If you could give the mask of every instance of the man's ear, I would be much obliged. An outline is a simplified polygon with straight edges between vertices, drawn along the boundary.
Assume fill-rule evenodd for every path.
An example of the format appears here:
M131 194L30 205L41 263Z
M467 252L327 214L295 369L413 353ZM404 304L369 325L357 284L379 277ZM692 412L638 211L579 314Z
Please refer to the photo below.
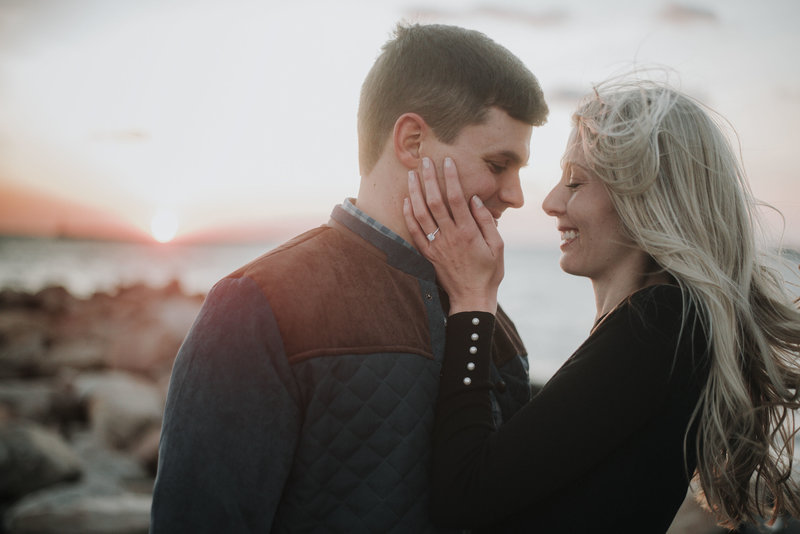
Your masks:
M430 130L424 119L419 115L415 113L405 113L399 117L395 123L393 133L393 146L397 159L405 166L409 169L413 169L418 168L421 160L420 150L422 142Z

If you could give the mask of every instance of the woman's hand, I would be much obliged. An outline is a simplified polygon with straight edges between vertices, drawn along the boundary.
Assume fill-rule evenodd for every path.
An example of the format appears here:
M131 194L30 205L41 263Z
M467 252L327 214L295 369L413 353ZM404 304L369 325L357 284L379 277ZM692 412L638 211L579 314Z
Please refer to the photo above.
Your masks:
M463 194L454 162L449 157L444 160L445 191L447 202L443 199L437 180L435 168L429 158L423 158L422 185L415 171L409 171L409 199L405 199L403 211L409 231L416 247L434 266L440 283L450 297L450 314L466 311L482 311L496 313L498 288L504 274L503 243L492 215L475 194L468 203ZM423 186L425 190L425 198L422 191Z

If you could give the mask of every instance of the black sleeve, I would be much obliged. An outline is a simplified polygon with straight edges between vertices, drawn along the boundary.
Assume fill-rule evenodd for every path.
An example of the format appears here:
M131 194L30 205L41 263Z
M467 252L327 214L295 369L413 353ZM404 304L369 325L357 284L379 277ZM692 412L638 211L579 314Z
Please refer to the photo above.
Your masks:
M433 470L431 513L436 523L449 526L478 527L493 523L570 484L606 456L646 423L656 407L663 403L669 390L682 323L682 301L679 289L665 286L663 290L639 292L610 314L586 341L533 399L497 431L492 425L489 395L489 350L493 324L492 315L466 312L448 318L446 356L443 366L434 433ZM587 436L591 436L592 446L586 447Z

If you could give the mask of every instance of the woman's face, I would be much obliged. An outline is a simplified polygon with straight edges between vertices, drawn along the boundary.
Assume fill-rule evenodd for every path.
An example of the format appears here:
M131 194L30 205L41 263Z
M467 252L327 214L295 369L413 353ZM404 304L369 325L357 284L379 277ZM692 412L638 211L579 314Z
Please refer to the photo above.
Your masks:
M612 203L608 192L599 177L588 168L577 140L576 130L571 134L563 161L563 170L561 179L544 200L542 206L546 213L556 218L558 230L561 234L561 269L570 274L588 277L594 281L610 281L634 266L640 266L645 259L645 254L633 245L632 241L624 235L621 221Z

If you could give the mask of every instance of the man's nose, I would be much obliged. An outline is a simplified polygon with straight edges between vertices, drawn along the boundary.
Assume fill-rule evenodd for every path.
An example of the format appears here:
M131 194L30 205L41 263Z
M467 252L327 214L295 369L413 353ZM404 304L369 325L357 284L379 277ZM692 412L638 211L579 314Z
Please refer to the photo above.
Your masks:
M524 204L524 194L521 187L519 172L514 172L503 185L500 191L500 198L504 203L513 208L521 208Z

